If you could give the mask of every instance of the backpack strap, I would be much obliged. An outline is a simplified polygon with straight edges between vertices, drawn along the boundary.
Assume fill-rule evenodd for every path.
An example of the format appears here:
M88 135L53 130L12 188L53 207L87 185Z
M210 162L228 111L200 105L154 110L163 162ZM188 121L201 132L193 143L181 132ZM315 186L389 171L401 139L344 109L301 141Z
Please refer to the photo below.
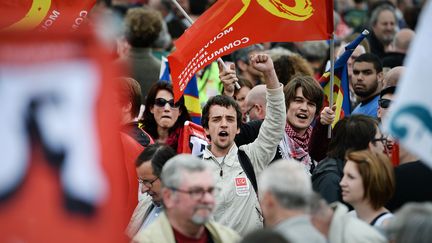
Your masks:
M390 212L384 212L380 214L373 219L370 223L371 226L374 226L375 224L380 218L389 213Z
M238 149L238 157L240 164L245 172L253 187L257 195L258 195L258 191L257 184L256 176L254 170L254 169L249 158L245 152L245 151Z

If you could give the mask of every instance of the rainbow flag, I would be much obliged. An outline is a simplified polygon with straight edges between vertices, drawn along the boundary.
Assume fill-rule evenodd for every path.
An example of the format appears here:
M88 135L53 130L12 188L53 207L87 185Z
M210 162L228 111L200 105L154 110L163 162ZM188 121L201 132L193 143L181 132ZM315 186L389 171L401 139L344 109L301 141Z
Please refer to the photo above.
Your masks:
M197 80L196 75L194 75L188 83L183 95L184 96L185 104L191 117L192 122L197 124L201 124L201 107L199 102L199 98ZM167 58L162 57L162 63L159 78L160 80L172 82L170 71Z
M355 49L368 33L367 31L363 31L359 36L345 47L345 51L336 61L334 67L334 74L333 97L333 101L336 106L336 110L335 112L336 116L334 122L332 123L332 127L341 119L346 115L349 115L351 112L351 107L350 103L348 71L347 62L349 58L352 54ZM319 80L320 85L323 87L325 96L324 106L329 106L330 94L330 70L327 70Z

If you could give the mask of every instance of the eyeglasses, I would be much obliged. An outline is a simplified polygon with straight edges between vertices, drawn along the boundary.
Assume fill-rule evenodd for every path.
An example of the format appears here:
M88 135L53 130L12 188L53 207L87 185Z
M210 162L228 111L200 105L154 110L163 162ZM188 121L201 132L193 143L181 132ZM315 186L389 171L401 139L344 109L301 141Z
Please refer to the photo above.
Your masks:
M157 180L159 179L159 177L155 177L154 179L150 181L148 180L144 180L140 178L137 178L138 182L143 185L149 188L152 187L153 187L153 183Z
M383 108L388 108L392 102L392 100L388 99L379 99L378 102L379 106Z
M387 149L388 139L386 137L382 136L379 138L375 138L370 141L374 144L377 142L381 142L383 144L386 151L387 153Z
M246 112L245 114L246 122L249 122L250 120L250 113L253 109L254 108L258 105L255 104L249 108Z
M387 143L387 138L383 136L379 137L381 138L373 138L371 141L371 142L375 143L373 142L378 142L379 141L385 143L383 142Z
M169 189L183 193L188 193L192 200L199 200L203 198L206 192L213 196L217 196L220 193L221 189L217 187L211 187L207 189L200 188L196 188L188 190L183 190L178 188L172 187L168 187Z
M180 104L180 102L174 103L174 100L173 99L167 100L163 98L156 98L155 101L155 105L159 107L166 107L164 106L168 103L171 108L179 108Z
M255 104L249 108L246 112L245 114L248 116L253 109L254 108L256 107L256 104Z

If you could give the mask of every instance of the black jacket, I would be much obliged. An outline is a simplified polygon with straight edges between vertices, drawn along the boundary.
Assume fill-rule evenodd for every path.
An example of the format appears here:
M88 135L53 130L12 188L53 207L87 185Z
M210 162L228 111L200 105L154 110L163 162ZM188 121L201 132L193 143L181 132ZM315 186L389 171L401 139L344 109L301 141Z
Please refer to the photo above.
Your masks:
M122 126L121 131L127 134L131 137L133 138L140 144L144 147L146 147L150 144L151 140L148 134L145 133L142 129L138 127L138 123L136 122L132 122Z
M254 142L257 137L261 126L263 122L263 120L255 120L246 123L242 123L240 127L240 133L236 135L236 136L234 141L239 148L242 145L248 144ZM280 153L279 150L279 145L276 151L276 152L276 153L273 159L272 158L272 162L274 161L282 158Z
M394 169L395 173L395 178L396 184L395 193L393 197L386 206L390 211L394 212L408 202L432 202L432 169L422 162L420 161L416 161L399 165Z
M329 203L333 202L338 201L342 202L341 191L339 184L343 176L344 161L337 159L327 157L320 162L319 162L317 166L313 172L312 177L313 189L317 192Z

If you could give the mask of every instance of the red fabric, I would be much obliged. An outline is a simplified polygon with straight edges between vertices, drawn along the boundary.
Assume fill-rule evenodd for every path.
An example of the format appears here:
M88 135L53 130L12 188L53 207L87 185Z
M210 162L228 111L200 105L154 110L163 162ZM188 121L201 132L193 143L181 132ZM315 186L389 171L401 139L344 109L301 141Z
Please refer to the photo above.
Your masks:
M181 145L178 144L182 142L183 127L178 127L177 129L170 133L167 139L165 144L170 146L178 153L180 153L181 149Z
M168 57L173 83L175 101L181 97L187 84L194 74L219 57L230 53L237 49L256 43L272 41L281 42L288 42L329 39L333 30L333 0L302 0L292 1L289 7L286 2L281 0L267 1L260 0L256 1L246 0L241 1L225 0L219 0L209 9L175 42L176 50Z
M208 241L209 234L207 230L205 229L202 235L197 239L189 237L184 235L180 232L173 228L174 236L177 243L207 243Z
M181 147L179 144L179 153L187 153L197 155L201 153L202 152L203 144L204 146L208 144L208 140L205 134L204 128L201 126L189 121L187 121L184 126L183 128L183 132L181 138L182 138Z
M312 128L310 125L309 127L306 131L304 135L300 135L295 131L293 130L291 126L287 124L285 130L285 131L290 138L294 141L296 145L295 147L299 147L303 149L306 152L308 152L308 147L310 139L312 132ZM296 158L299 156L293 156Z
M286 127L285 131L288 137L287 144L288 147L290 152L289 156L299 161L305 165L308 170L310 170L310 166L312 165L312 162L310 157L308 153L308 147L312 132L312 128L310 125L303 136L299 135L298 133L293 130L291 126L287 124Z
M399 144L398 142L394 142L392 148L390 152L391 152L391 160L394 167L396 167L400 164L399 151Z
M22 0L20 1L1 1L0 4L0 25L0 30L31 30L36 29L40 30L55 29L66 26L70 29L77 29L84 21L92 8L96 2L96 0L39 0Z
M100 242L127 242L124 232L124 225L127 219L124 213L126 193L125 169L122 159L120 139L116 130L119 118L113 110L115 97L113 97L114 83L113 77L118 77L118 72L112 66L112 62L109 58L109 53L90 31L68 32L58 31L54 34L43 32L22 33L14 32L0 32L0 47L5 47L8 51L0 50L0 66L18 67L21 73L31 72L30 78L41 75L37 69L47 65L70 61L79 62L85 62L83 66L94 68L95 76L80 76L90 85L97 81L96 92L92 92L94 99L91 103L86 103L86 107L92 111L93 115L88 121L94 129L99 157L95 163L99 165L96 169L100 172L106 183L107 194L96 206L94 214L88 215L78 214L65 208L65 190L62 186L60 168L49 164L46 157L41 149L41 145L31 140L27 140L29 146L27 166L22 179L19 183L17 190L0 201L0 242L44 242L48 243L61 242L81 243ZM67 75L52 68L52 79L42 80L60 87ZM33 84L33 92L39 88L40 79L29 79ZM77 119L81 116L82 109L73 110ZM79 96L82 100L85 96L80 92L76 92L74 97ZM3 127L7 117L3 117L0 122ZM12 138L7 138L2 133L2 138L10 142ZM24 93L20 100L28 99ZM2 82L10 81L2 77ZM82 142L89 138L84 136ZM57 97L61 102L63 97ZM76 73L81 70L76 68Z
M120 134L123 148L123 152L125 167L127 174L127 179L128 185L127 192L128 190L126 213L129 219L132 215L134 210L138 202L138 194L139 184L137 180L137 174L136 169L135 162L140 153L144 150L144 147L140 144L134 139L125 133L121 132Z

